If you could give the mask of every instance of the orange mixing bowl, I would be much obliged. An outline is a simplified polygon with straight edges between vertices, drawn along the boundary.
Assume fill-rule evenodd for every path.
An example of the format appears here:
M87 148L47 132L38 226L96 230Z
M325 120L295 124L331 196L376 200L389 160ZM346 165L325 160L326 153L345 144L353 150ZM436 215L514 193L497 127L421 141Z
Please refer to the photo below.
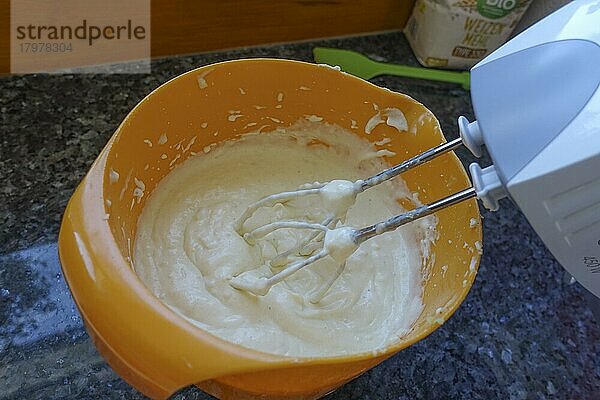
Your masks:
M290 125L308 115L315 115L374 142L388 136L392 140L388 148L397 154L387 160L396 163L444 141L437 119L425 107L408 96L386 90L331 68L290 60L252 59L213 64L188 72L164 84L141 101L124 120L94 163L69 202L61 225L59 248L62 269L89 333L99 351L119 374L138 390L153 398L163 399L185 386L194 384L221 399L265 398L276 399L315 399L331 391L404 348L428 335L450 317L465 297L474 279L480 256L477 250L481 235L479 211L475 199L437 213L439 237L433 246L429 278L424 285L424 309L410 333L379 354L366 353L340 357L294 358L253 351L220 339L193 325L161 303L138 279L132 267L131 252L135 240L137 219L147 199L161 179L173 168L195 153L201 153L205 147L262 127L263 132ZM468 177L455 154L447 154L402 175L408 186L425 203L469 187ZM404 133L384 124L378 125L369 136L364 131L365 124L375 114L374 105L382 109L392 107L403 110L410 130Z

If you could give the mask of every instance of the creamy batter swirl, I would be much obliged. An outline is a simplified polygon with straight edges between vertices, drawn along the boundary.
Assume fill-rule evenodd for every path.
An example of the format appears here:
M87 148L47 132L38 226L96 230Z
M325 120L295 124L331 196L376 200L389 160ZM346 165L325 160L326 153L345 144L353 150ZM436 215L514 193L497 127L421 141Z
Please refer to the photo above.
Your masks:
M344 179L353 181L372 175L387 167L372 144L338 127L319 123L303 121L290 128L262 134L248 134L237 140L224 143L203 154L192 157L176 168L161 181L148 200L139 219L134 251L134 269L146 285L161 301L196 325L219 337L252 349L291 356L332 356L382 350L409 331L422 309L422 271L433 219L424 219L363 243L348 259L345 271L319 302L313 303L308 299L338 270L339 264L329 256L302 270L272 288L266 296L256 296L229 286L230 278L250 269L259 276L269 276L273 273L265 262L303 238L304 233L285 230L252 247L235 232L234 223L249 204L269 194L295 189L308 182ZM380 221L403 211L396 200L410 195L400 178L360 194L348 213L346 225L360 227ZM249 222L257 225L309 212L311 218L319 219L324 212L316 200L262 210Z

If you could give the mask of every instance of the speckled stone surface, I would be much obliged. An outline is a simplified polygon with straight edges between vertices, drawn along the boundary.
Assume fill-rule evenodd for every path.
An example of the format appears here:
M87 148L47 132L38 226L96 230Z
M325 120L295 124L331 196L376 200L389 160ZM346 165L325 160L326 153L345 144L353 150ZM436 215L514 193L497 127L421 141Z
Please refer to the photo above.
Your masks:
M61 275L55 243L63 210L76 185L121 120L142 97L169 79L195 67L223 60L248 57L277 57L311 61L311 49L316 44L357 50L386 61L417 65L401 33L392 33L307 43L272 46L158 60L153 62L150 75L75 75L0 77L0 346L0 399L141 399L145 398L120 379L97 353L89 339ZM553 399L600 399L600 331L585 301L585 291L577 284L569 284L566 275L513 204L504 200L500 212L484 212L484 253L477 278L471 292L453 317L434 333L329 395L327 400L356 399ZM455 119L462 114L472 118L469 94L456 86L390 77L374 78L373 83L409 94L429 107L438 117L449 139L456 137ZM207 399L211 397L192 387L175 394L175 399ZM474 160L467 151L457 151L466 165Z

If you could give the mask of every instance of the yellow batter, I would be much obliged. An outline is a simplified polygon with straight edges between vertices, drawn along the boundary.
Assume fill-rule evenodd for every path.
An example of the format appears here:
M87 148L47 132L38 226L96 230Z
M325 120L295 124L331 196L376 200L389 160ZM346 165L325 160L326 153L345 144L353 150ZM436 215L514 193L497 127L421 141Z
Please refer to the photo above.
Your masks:
M294 356L331 356L381 350L408 332L422 309L422 267L433 231L432 218L421 220L365 242L348 258L346 270L321 300L315 303L309 300L338 268L340 264L328 256L272 287L266 296L256 296L234 288L229 283L231 278L249 270L257 276L269 276L274 272L264 263L299 240L307 233L284 229L251 247L234 229L235 222L249 204L267 195L296 188L308 182L342 179L355 180L373 175L386 167L375 148L368 142L337 127L319 123L303 121L290 128L265 134L249 134L236 141L224 143L208 152L191 158L171 172L153 192L139 219L134 252L134 265L137 274L160 300L193 323L221 338L261 351ZM403 211L395 199L410 196L400 178L361 193L347 215L347 225L361 227L380 221ZM309 212L311 218L320 219L325 212L314 199L258 211L249 223L257 225Z

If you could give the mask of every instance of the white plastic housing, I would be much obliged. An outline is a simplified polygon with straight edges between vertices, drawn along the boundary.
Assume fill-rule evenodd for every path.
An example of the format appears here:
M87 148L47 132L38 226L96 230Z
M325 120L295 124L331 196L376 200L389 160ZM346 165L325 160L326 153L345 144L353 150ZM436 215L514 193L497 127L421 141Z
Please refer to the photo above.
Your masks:
M600 298L600 5L600 1L578 0L571 3L539 22L504 45L474 67L471 72L473 104L481 136L492 158L500 180L554 256L583 286Z

